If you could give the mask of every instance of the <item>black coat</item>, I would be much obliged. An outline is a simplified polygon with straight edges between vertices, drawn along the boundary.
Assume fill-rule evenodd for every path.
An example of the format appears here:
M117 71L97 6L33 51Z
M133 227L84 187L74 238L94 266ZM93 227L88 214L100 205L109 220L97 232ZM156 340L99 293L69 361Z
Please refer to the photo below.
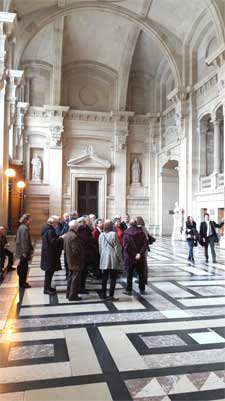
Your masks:
M55 229L50 225L48 224L42 228L42 230L41 234L42 238L41 262L41 269L45 271L54 271L61 270L61 264L60 259L61 253L63 246L63 240L57 236Z
M81 225L78 230L77 234L78 236L81 240L82 244L84 247L84 262L85 266L98 267L99 267L99 257L98 244L94 238L92 234L92 232L89 226L85 225L85 226Z
M198 233L196 227L196 223L194 220L191 225L191 223L187 221L186 224L186 239L188 240L192 240L194 241L199 239L198 237Z
M204 220L200 225L200 241L201 245L204 245L204 242L202 241L203 237L205 240L207 237L207 224ZM221 228L223 226L224 222L218 224L215 222L210 220L210 222L212 233L213 236L215 241L218 242L218 237L215 228Z

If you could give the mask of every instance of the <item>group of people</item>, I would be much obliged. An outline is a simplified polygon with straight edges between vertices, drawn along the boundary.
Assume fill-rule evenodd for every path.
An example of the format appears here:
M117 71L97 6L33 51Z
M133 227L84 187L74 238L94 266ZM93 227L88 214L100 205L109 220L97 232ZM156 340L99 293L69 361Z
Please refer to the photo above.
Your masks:
M215 243L219 242L218 241L218 236L215 228L221 228L224 224L224 218L219 225L215 221L211 220L209 214L205 213L204 217L204 221L201 222L199 232L198 232L196 227L196 223L192 217L190 216L187 217L186 226L186 237L189 249L188 261L195 263L194 257L193 248L198 245L198 243L204 247L205 260L207 264L209 260L208 247L210 246L212 258L213 263L216 263Z
M65 212L62 220L57 216L51 216L42 230L41 268L45 271L44 290L45 294L53 295L56 291L51 285L54 272L61 269L61 253L64 249L64 261L67 277L67 298L71 301L78 301L82 299L80 295L89 293L86 287L86 280L89 273L98 279L102 279L102 290L101 295L102 299L116 300L114 295L117 278L125 271L127 272L127 284L125 293L131 296L134 271L136 271L139 278L139 290L142 295L145 290L145 286L147 282L147 256L149 243L154 240L149 234L145 227L144 219L140 215L135 219L130 220L129 215L125 215L122 221L121 216L117 216L112 220L96 219L95 215L86 215L79 218L77 212L73 212L71 216ZM109 294L107 294L107 286L108 278L110 282Z
M86 284L88 274L102 281L102 290L101 295L103 299L115 300L114 294L117 278L126 271L127 281L125 294L132 295L132 290L134 271L138 276L140 294L144 294L147 281L147 256L149 249L149 245L153 243L155 239L150 235L145 226L145 222L141 216L131 219L127 213L122 220L120 216L116 216L113 220L96 219L96 216L92 214L79 217L76 210L72 214L64 213L63 218L54 215L48 218L47 224L43 226L41 233L42 240L41 257L41 269L45 271L44 286L44 294L55 295L56 289L52 287L52 280L54 272L61 269L61 256L63 251L67 280L67 298L71 301L81 300L80 295L89 293ZM216 228L221 228L224 223L223 219L219 225L211 219L207 212L198 232L194 219L189 215L186 222L186 237L189 249L188 261L195 263L193 249L199 242L204 248L206 264L209 259L208 249L210 245L213 263L216 263L215 243L218 239ZM25 214L20 218L16 238L16 245L17 271L19 278L19 287L28 289L31 285L27 282L28 266L33 250L30 232L31 214ZM13 263L13 253L8 249L9 245L4 227L0 227L0 275L5 268L8 272L14 270ZM107 286L108 278L110 282L109 294L107 294ZM7 265L4 261L8 259Z

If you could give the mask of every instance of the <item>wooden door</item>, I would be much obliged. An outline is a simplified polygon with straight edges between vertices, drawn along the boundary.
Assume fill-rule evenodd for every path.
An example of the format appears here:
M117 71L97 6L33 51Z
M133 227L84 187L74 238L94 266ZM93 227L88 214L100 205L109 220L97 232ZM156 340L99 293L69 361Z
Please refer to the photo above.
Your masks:
M98 214L98 181L78 181L78 210L79 216L81 216L87 214L95 214L97 218Z

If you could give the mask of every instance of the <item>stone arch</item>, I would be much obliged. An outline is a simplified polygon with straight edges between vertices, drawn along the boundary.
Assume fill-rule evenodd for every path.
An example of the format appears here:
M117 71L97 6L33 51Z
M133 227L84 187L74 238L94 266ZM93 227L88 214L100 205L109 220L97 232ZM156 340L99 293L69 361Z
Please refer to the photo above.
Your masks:
M95 4L85 3L87 4L80 3L72 5L69 9L59 9L54 12L50 15L40 16L39 22L35 24L31 22L32 28L31 32L27 32L27 37L23 36L21 44L18 48L18 52L16 56L15 64L18 65L21 57L26 47L35 35L45 26L53 21L55 17L66 16L76 12L80 12L82 10L96 10L100 12L105 12L115 14L127 19L135 24L141 29L146 32L152 34L163 54L169 61L176 85L177 86L181 86L181 78L178 64L173 54L173 50L164 42L160 34L149 24L147 20L144 20L132 12L127 10L123 10L119 7L106 4L102 4L97 6Z

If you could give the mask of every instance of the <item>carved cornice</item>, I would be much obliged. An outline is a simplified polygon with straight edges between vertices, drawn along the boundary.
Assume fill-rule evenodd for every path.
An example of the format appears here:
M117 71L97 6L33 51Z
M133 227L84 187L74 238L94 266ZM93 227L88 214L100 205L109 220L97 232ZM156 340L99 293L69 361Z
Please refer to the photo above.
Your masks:
M65 106L49 105L44 105L43 108L45 112L47 117L60 117L64 118L68 112L69 110L69 106Z
M210 90L216 85L218 81L218 77L217 73L213 72L212 74L205 79L194 86L194 90L197 98L201 96L205 96L206 93Z
M130 118L134 116L135 112L123 111L111 111L110 113L115 123L116 122L127 124Z
M113 122L113 119L110 113L104 112L84 111L74 110L70 110L67 115L66 120L86 121L96 122L111 123Z
M208 66L215 65L215 66L220 68L225 65L225 45L223 45L213 54L206 60L206 63Z

